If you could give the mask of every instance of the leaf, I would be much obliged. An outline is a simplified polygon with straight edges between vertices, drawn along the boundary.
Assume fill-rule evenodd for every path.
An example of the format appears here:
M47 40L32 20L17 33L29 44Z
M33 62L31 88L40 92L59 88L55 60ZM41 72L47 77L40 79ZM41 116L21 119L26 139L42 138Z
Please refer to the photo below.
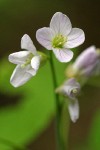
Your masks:
M9 80L9 75L11 75L11 69L13 65L9 63L4 60L0 65L1 70L0 77L0 91L4 93L6 93L6 95L13 95L12 99L15 94L17 94L21 95L20 102L16 105L14 106L4 107L0 109L0 138L10 141L16 144L17 145L22 145L32 138L34 139L35 138L39 135L42 130L46 128L47 124L51 121L52 116L54 115L55 109L54 98L54 94L50 69L48 62L44 68L43 66L40 70L37 75L37 76L32 79L26 84L23 86L19 88L14 88L10 85Z
M1 71L0 74L0 93L6 94L6 98L7 97L11 96L13 102L15 99L15 97L19 95L19 99L16 105L10 105L5 107L1 107L0 112L0 138L3 139L7 140L11 142L20 147L24 145L30 141L32 138L32 140L36 138L47 126L50 122L55 113L55 106L54 93L52 80L52 76L50 68L49 62L43 67L38 71L37 76L33 77L30 81L21 87L19 88L15 88L10 85L9 81L11 74L12 70L14 69L13 64L11 64L4 59L4 60L1 61L0 66ZM56 69L57 81L59 81L58 85L59 84L62 83L64 78L64 70L66 66L66 64L62 64L60 63L54 58L55 65Z
M6 143L6 146L4 142L3 145L1 142L0 145L0 149L3 150L14 150L10 148L12 147L8 145Z

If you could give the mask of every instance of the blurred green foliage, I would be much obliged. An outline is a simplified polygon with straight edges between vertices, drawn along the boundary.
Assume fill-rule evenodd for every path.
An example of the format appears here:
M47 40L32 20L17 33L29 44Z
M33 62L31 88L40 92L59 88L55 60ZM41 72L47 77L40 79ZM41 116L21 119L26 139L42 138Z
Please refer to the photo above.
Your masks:
M16 97L16 94L20 96L20 99L16 105L12 106L1 107L0 112L0 139L2 139L8 140L10 142L14 143L14 144L19 146L19 147L26 144L31 138L35 138L40 134L43 129L45 129L48 124L51 120L54 115L55 109L54 93L53 88L52 77L49 62L43 67L39 70L36 76L27 83L21 87L19 88L15 88L11 86L9 81L11 74L14 65L10 64L7 60L8 59L3 59L0 64L0 92L4 93L4 94L12 96L13 102L14 100L14 94ZM54 59L57 77L60 85L64 78L64 74L63 73L66 66L66 65L60 63L55 59ZM0 140L1 142L0 146L2 146L2 141Z
M21 87L17 88L12 87L9 80L12 72L15 66L7 61L7 57L1 61L0 66L0 93L6 94L6 98L8 96L12 97L12 101L14 101L14 98L18 95L19 95L19 99L17 103L14 105L2 106L0 109L0 149L5 150L11 149L12 146L19 147L23 147L28 144L28 143L31 139L35 139L48 125L51 121L55 113L55 107L54 92L52 80L52 75L51 73L49 61L48 60L47 64L40 69L35 77L34 77L27 83ZM99 129L99 125L100 121L99 116L97 113L96 118L93 122L89 139L89 145L83 143L81 144L76 145L76 150L80 149L91 150L98 150L99 144L99 135L100 137ZM57 80L58 85L59 85L65 80L64 71L67 66L66 64L59 63L56 59L54 55L54 61ZM98 78L93 78L91 78L91 82L89 80L89 84L90 83L94 82L94 79L95 79L95 84L100 82L97 82ZM97 148L93 149L90 148L94 146L97 145ZM88 141L88 138L85 140Z

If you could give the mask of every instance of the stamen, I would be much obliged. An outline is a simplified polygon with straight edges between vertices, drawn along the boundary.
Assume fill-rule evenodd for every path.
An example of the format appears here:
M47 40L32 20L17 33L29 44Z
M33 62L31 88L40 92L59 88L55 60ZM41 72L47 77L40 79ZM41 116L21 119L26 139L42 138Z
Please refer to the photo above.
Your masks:
M71 92L74 97L78 95L79 92L77 88L74 88Z
M21 67L24 68L31 63L31 59L32 59L34 55L33 55L31 52L25 61L26 62L22 64Z
M52 41L52 46L55 48L63 48L64 45L67 40L67 38L62 35L58 34L60 35L55 36L55 37Z
M73 89L72 93L73 92L75 94L77 94L78 90L77 89Z

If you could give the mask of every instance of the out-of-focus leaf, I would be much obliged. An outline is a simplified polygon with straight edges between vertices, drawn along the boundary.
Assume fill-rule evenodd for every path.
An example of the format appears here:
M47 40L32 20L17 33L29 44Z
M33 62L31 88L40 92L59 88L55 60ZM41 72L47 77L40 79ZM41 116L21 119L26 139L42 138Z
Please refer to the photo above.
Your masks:
M0 149L3 150L14 150L10 148L12 147L8 145L3 143L0 143Z
M17 144L19 145L23 144L32 137L33 138L34 138L39 134L41 130L45 128L50 121L55 109L54 100L54 96L52 83L52 79L49 64L47 63L44 68L43 66L40 70L37 75L37 76L32 79L26 84L23 86L19 88L14 88L10 85L9 80L11 73L12 67L13 65L5 61L2 61L0 65L0 91L6 94L7 95L21 94L21 98L19 103L15 106L11 106L0 109L0 138L2 138Z
M100 110L98 111L97 111L94 117L90 131L89 140L89 146L91 150L100 150Z
M15 66L11 64L11 63L6 60L9 58L6 58L0 61L0 91L6 93L8 93L9 95L10 91L12 95L13 94L20 92L18 91L21 91L19 87L17 90L11 86L10 81L10 77L13 70Z
M13 96L17 94L17 95L21 95L20 100L17 104L13 106L3 107L0 110L0 138L10 141L15 144L21 146L28 142L31 138L33 139L37 137L41 132L48 124L51 120L51 118L54 114L55 110L55 106L54 93L52 79L52 77L49 62L43 67L39 70L36 76L34 77L27 83L21 87L17 88L14 88L10 85L9 80L14 67L14 65L4 60L0 63L0 92L4 93L7 95L11 95L14 101ZM54 58L55 65L57 78L59 82L58 84L62 84L64 77L64 70L66 66L66 64L62 64L60 63Z

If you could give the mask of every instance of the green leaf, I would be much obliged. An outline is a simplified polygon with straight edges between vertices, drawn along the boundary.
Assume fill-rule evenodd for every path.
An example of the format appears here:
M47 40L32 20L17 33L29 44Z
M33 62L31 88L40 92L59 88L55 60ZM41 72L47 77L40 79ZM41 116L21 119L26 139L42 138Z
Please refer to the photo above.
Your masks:
M2 60L0 66L1 71L0 72L0 93L2 93L6 95L6 97L11 97L13 102L18 95L19 99L16 105L10 105L6 107L1 107L0 110L0 138L3 139L7 140L11 142L20 147L24 145L30 141L28 140L34 139L41 133L43 129L45 129L50 122L55 113L55 106L54 93L52 80L52 76L49 62L43 67L39 70L36 76L34 77L27 83L21 87L17 88L12 87L9 82L10 77L12 72L14 68L14 65L9 63L5 60ZM58 84L62 83L64 79L64 70L66 66L66 64L62 64L59 62L54 58L55 65L57 78Z
M4 60L0 65L1 70L0 77L0 92L4 92L7 96L11 95L14 102L13 96L17 94L19 94L20 98L20 102L16 105L14 106L4 107L0 109L0 138L3 139L10 141L16 144L16 145L20 145L24 144L29 141L28 140L32 138L36 138L39 134L47 125L51 120L51 118L54 114L55 110L54 98L54 94L51 75L50 68L48 63L43 67L38 72L37 76L32 79L26 84L23 86L19 88L14 88L10 85L9 80L11 73L11 69L13 65L9 63Z
M3 150L14 150L10 148L12 147L6 144L5 146L5 143L0 143L0 149Z

